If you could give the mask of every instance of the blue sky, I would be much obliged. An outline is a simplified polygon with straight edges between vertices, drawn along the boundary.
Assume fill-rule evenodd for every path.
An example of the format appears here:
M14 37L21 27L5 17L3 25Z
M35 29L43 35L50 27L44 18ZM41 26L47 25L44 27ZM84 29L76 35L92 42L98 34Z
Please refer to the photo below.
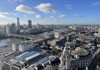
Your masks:
M27 20L31 19L33 22L33 24L38 24L36 23L45 24L100 24L100 0L0 0L0 24L3 25L1 24L6 24L14 22L16 23L16 18L19 17L20 19L21 24L27 24Z

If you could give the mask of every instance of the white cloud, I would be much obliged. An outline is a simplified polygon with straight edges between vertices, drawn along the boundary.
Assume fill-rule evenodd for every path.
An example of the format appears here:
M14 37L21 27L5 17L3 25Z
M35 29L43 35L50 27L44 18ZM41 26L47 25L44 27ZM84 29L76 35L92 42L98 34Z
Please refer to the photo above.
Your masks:
M34 14L35 12L29 7L22 4L16 7L16 11L24 12L25 13L30 14Z
M0 14L1 19L2 18L5 18L6 16L7 15Z
M6 12L0 12L0 17L3 18L9 18L9 17L18 15L18 14L11 12L10 13Z
M18 14L11 12L11 15L16 15L14 16L18 15Z
M79 14L74 14L75 17L85 17L83 15Z
M23 15L23 17L27 18L27 15Z
M57 18L59 17L51 16L50 17L51 19L57 22L58 19Z
M7 15L11 15L7 12L0 12L0 14Z
M55 19L63 18L67 16L63 14L62 15L54 16L50 16L50 18Z
M68 9L71 10L72 10L72 5L70 4L64 6Z
M7 0L10 2L23 2L25 0Z
M100 7L100 2L96 2L92 5L97 6L99 5Z
M36 8L41 11L44 12L49 13L56 12L56 11L53 5L49 3L43 3L35 7Z
M9 15L11 15L9 13L5 12L0 12L0 16L1 18L5 18Z
M62 18L67 16L66 15L61 15L58 17Z
M56 17L53 16L49 16L53 19Z
M44 18L44 17L40 15L36 15L36 18Z
M25 0L12 0L15 1L20 1L21 2Z

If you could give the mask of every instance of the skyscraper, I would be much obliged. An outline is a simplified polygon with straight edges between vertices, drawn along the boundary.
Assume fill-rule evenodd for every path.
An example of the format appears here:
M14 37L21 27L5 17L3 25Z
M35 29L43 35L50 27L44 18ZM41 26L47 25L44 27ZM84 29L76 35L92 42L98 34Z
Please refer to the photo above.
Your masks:
M20 33L20 25L19 18L17 18L17 33Z
M11 34L15 34L16 32L16 27L15 23L12 23L10 26L10 30Z
M31 28L32 28L32 21L30 20L28 20L28 27Z
M10 33L10 24L7 24L5 30L6 34L10 35L11 31Z

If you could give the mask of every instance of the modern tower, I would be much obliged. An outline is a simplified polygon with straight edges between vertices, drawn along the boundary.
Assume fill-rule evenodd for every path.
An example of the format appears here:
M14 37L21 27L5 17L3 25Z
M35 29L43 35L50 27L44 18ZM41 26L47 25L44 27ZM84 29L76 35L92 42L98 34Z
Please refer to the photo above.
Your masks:
M32 28L32 21L30 20L28 20L28 27L31 28Z
M20 33L20 22L18 17L17 20L17 32Z

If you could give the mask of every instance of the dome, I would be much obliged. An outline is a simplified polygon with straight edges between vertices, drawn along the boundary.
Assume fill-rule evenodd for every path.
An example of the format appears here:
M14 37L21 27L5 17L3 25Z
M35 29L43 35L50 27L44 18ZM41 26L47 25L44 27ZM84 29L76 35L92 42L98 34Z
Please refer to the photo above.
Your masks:
M76 56L74 55L84 56L88 55L89 52L86 50L82 48L78 47L76 49L71 51L71 55Z

